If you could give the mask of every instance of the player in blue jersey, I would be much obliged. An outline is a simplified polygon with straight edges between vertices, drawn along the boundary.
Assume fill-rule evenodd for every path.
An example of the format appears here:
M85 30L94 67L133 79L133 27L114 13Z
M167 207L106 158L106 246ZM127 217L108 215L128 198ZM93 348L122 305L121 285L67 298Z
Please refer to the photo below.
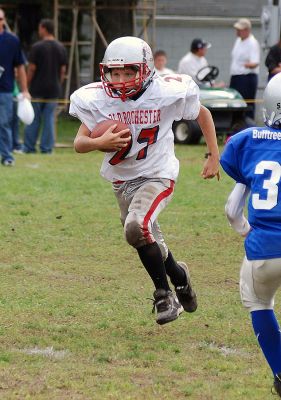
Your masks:
M264 93L264 121L266 126L247 129L233 136L227 144L221 156L221 164L226 173L235 180L236 184L226 203L226 214L232 227L240 234L245 237L245 250L246 254L242 264L240 275L240 292L243 305L248 309L251 314L253 328L260 346L274 376L274 387L277 393L281 398L281 332L274 311L274 297L277 290L281 285L281 72L268 83ZM248 221L244 215L243 210L248 197Z

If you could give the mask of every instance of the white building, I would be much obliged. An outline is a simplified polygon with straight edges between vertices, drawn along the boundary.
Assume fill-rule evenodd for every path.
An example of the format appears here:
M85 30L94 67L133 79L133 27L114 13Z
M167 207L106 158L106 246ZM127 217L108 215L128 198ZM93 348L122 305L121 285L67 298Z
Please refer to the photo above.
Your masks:
M252 32L260 43L262 42L261 21L260 17L262 12L262 7L269 2L265 0L252 0L249 2L238 0L235 1L231 0L191 0L187 1L181 0L158 0L157 4L156 25L156 49L163 49L167 52L169 61L169 67L175 70L177 69L179 59L189 51L192 39L197 37L204 38L212 44L212 47L208 50L207 57L209 64L218 66L220 70L220 79L229 83L230 53L236 37L236 32L233 25L236 20L241 17L246 17L250 19L253 27ZM263 86L266 83L267 71L264 65L264 60L266 52L261 51L261 64L260 81L259 86Z
M239 0L167 0L157 0L156 25L156 38L155 49L162 49L166 51L168 56L168 66L176 71L179 59L189 51L192 39L197 38L203 38L212 43L212 47L208 50L207 57L209 64L217 66L220 71L218 79L223 81L229 85L230 54L236 37L236 32L232 25L238 18L245 17L250 19L253 27L252 31L258 41L262 44L262 33L261 14L264 6L270 3L266 0L253 0L249 1ZM256 98L261 98L263 89L267 82L267 70L264 64L267 50L261 49L261 59L259 81L259 90Z

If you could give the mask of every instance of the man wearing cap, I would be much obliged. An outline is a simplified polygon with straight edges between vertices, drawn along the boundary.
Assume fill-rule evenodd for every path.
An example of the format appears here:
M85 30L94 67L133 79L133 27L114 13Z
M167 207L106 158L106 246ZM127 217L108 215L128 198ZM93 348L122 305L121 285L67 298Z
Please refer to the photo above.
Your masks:
M203 39L197 38L192 41L190 50L179 62L178 69L178 73L190 75L196 82L196 76L199 70L209 65L205 57L206 53L207 53L207 49L212 45Z
M237 90L243 97L245 99L251 100L253 102L248 103L249 109L246 115L254 119L255 106L254 101L256 95L258 80L260 57L260 47L258 42L251 32L251 21L246 18L240 18L234 25L237 34L237 38L235 42L231 53L230 82L230 87Z

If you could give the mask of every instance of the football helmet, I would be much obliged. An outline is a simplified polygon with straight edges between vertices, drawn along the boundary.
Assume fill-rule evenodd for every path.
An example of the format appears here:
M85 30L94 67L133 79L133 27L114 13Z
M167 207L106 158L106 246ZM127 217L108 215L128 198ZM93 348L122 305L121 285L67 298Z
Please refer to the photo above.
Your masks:
M273 128L277 129L281 129L281 73L274 75L268 83L265 89L263 97L263 119L266 125Z
M151 82L154 71L154 63L152 50L146 42L140 38L127 36L116 39L109 44L107 48L103 59L100 65L101 80L107 95L114 98L119 98L123 101L133 96L142 90L146 89ZM124 68L129 67L136 71L136 75L134 79L126 82L113 82L112 79L110 69L115 68Z

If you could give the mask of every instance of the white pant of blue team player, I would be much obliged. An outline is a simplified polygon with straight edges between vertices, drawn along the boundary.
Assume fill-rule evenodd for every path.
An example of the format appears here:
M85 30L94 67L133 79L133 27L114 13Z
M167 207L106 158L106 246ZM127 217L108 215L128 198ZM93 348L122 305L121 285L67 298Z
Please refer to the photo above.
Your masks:
M240 292L242 303L250 312L255 311L269 309L274 309L274 297L276 292L281 285L281 258L277 258L264 260L249 260L245 257L243 261L240 273Z

